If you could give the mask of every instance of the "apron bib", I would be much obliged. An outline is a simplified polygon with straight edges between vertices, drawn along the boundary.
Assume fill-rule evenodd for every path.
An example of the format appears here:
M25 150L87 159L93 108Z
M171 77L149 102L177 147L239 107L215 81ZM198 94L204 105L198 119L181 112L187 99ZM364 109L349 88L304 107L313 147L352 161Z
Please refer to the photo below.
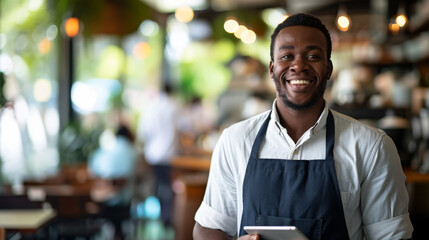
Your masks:
M247 225L252 226L297 226L310 240L329 239L349 240L335 168L333 156L333 150L335 138L334 120L331 112L329 110L326 132L326 159L306 160L260 159L258 155L261 144L266 134L270 118L270 113L258 133L252 149L243 184L243 211L239 236L246 234L243 227Z

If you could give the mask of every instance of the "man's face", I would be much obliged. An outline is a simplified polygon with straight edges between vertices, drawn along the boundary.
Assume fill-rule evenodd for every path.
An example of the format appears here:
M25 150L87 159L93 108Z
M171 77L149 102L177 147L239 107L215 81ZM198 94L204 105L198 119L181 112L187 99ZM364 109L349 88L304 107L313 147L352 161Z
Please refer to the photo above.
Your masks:
M290 26L281 30L276 37L273 50L273 59L270 63L269 71L271 76L274 80L277 92L277 98L287 106L297 110L309 108L318 102L323 100L323 94L325 90L327 80L329 79L332 72L332 62L327 59L327 40L321 31L313 27L301 26Z

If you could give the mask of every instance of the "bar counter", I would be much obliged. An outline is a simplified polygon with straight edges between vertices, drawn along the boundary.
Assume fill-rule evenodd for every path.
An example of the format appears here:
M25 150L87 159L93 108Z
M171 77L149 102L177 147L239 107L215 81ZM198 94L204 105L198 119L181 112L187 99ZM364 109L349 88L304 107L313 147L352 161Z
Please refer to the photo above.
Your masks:
M211 163L210 155L198 156L187 155L185 156L177 156L173 158L172 164L173 168L183 169L184 170L205 171L209 171L210 167L210 161ZM404 168L404 172L406 176L406 183L429 183L429 173L420 173L414 170L408 168Z

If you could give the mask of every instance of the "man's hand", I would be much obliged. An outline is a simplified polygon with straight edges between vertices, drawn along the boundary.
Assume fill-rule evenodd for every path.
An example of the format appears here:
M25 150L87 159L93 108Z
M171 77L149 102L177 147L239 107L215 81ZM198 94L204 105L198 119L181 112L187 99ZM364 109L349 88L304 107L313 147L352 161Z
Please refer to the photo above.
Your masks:
M236 240L259 240L259 235L257 234L252 234L250 235L244 235L238 239Z
M203 240L207 239L216 240L230 240L231 238L225 233L219 230L215 229L211 229L203 227L198 223L195 223L195 224L193 232L193 236L194 240ZM251 234L253 235L245 235L241 236L238 240L259 240L259 235L255 234Z

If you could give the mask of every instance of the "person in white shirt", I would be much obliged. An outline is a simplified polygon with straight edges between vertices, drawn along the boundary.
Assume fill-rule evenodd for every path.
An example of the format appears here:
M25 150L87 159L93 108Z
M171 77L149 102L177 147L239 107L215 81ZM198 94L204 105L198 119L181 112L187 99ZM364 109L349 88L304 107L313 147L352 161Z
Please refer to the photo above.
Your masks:
M179 106L173 96L173 92L171 86L164 84L163 88L153 100L149 104L142 114L137 132L138 132L138 140L143 143L144 150L143 151L145 160L153 168L155 180L155 193L160 202L161 208L161 219L166 226L170 226L172 218L173 196L171 185L171 169L170 162L173 156L177 153L179 146L179 135L177 123Z
M327 82L331 76L333 66L330 58L332 45L328 30L319 19L307 14L297 14L289 17L274 30L271 41L269 72L276 87L276 98L270 110L233 125L224 130L214 150L205 196L195 216L194 239L230 239L235 236L241 239L259 239L259 235L247 235L243 227L249 225L297 226L309 239L360 239L407 239L412 237L413 228L408 213L408 196L405 185L405 178L396 148L390 137L380 130L370 127L351 118L329 109L323 97Z

